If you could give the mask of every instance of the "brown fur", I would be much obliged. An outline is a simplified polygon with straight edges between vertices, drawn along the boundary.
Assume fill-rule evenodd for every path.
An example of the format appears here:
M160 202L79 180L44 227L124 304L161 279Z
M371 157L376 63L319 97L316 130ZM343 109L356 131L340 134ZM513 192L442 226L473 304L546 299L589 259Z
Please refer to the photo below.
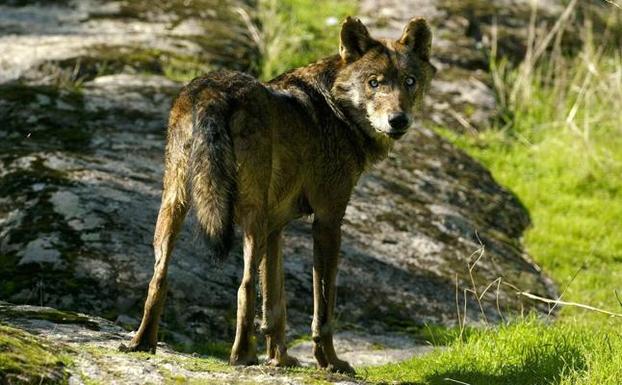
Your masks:
M190 205L194 206L198 220L218 255L223 257L229 252L234 221L241 227L244 243L244 272L238 295L238 312L236 336L230 359L231 364L252 364L257 362L254 328L255 271L259 267L262 295L263 322L261 328L266 336L269 364L286 366L297 365L297 360L287 354L285 342L286 310L281 242L282 229L290 220L313 213L313 242L314 252L313 285L314 309L312 328L315 356L319 365L336 371L353 372L349 364L337 358L332 341L336 277L341 236L340 227L350 195L362 172L373 163L385 157L395 139L401 137L412 123L412 117L421 101L434 71L429 62L431 33L424 19L412 19L398 41L374 40L360 21L348 17L342 26L340 54L286 73L265 84L245 74L223 71L195 79L180 92L171 110L165 164L164 189L154 239L156 263L140 328L127 349L155 351L159 318L162 311L166 290L166 273L176 235Z

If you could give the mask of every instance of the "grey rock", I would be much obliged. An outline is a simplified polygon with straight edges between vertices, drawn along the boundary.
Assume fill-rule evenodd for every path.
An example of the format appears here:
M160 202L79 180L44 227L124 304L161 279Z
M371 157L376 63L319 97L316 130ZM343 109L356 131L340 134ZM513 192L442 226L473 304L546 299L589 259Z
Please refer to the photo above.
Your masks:
M37 264L46 263L56 265L61 264L60 252L53 248L53 238L46 237L44 238L39 238L29 242L21 254L21 258L18 264L20 265L36 263Z

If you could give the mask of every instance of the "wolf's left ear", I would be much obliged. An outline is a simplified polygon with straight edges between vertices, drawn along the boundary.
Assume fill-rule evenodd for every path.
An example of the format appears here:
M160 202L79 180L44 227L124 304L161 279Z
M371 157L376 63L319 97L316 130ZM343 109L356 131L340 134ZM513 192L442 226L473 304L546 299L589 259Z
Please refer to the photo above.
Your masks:
M348 16L342 25L340 36L340 55L345 62L352 62L359 58L373 46L379 43L373 39L372 39L365 25L358 19Z
M424 60L430 60L432 34L428 24L424 18L412 18L405 28L401 38L397 41L402 44L410 48L419 57Z

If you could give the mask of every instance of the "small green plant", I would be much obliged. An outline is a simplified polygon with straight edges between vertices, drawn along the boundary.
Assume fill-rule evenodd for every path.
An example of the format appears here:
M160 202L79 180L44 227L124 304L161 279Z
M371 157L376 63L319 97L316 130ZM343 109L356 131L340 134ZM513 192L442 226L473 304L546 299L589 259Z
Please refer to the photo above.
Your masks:
M356 1L346 0L337 2L328 0L259 0L258 15L259 25L250 28L257 40L261 57L258 72L263 80L268 80L281 73L293 68L306 65L318 59L338 52L340 23L345 17L356 13Z

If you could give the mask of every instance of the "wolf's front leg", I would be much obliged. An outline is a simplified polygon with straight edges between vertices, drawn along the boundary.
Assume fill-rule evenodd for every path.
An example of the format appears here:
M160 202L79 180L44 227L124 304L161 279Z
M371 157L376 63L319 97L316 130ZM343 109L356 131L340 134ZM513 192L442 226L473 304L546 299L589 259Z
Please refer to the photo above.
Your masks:
M284 272L281 248L281 230L275 230L268 237L267 251L261 263L260 270L263 303L262 310L263 315L262 330L266 337L267 352L269 365L286 367L299 366L299 363L297 359L288 355L285 341L286 321L286 298L284 284Z
M258 221L252 220L248 220L243 224L244 240L244 271L238 293L236 335L229 361L231 365L253 365L258 363L256 348L256 340L254 327L255 305L256 290L255 289L255 275L257 263L264 254L266 250L266 230L264 225Z
M340 241L341 237L340 220L333 220L327 221L320 218L315 218L313 225L314 255L313 282L314 306L314 313L312 327L312 336L314 343L313 351L320 367L333 371L351 374L355 372L348 362L338 359L333 344L333 325L336 296L336 277L339 258Z

